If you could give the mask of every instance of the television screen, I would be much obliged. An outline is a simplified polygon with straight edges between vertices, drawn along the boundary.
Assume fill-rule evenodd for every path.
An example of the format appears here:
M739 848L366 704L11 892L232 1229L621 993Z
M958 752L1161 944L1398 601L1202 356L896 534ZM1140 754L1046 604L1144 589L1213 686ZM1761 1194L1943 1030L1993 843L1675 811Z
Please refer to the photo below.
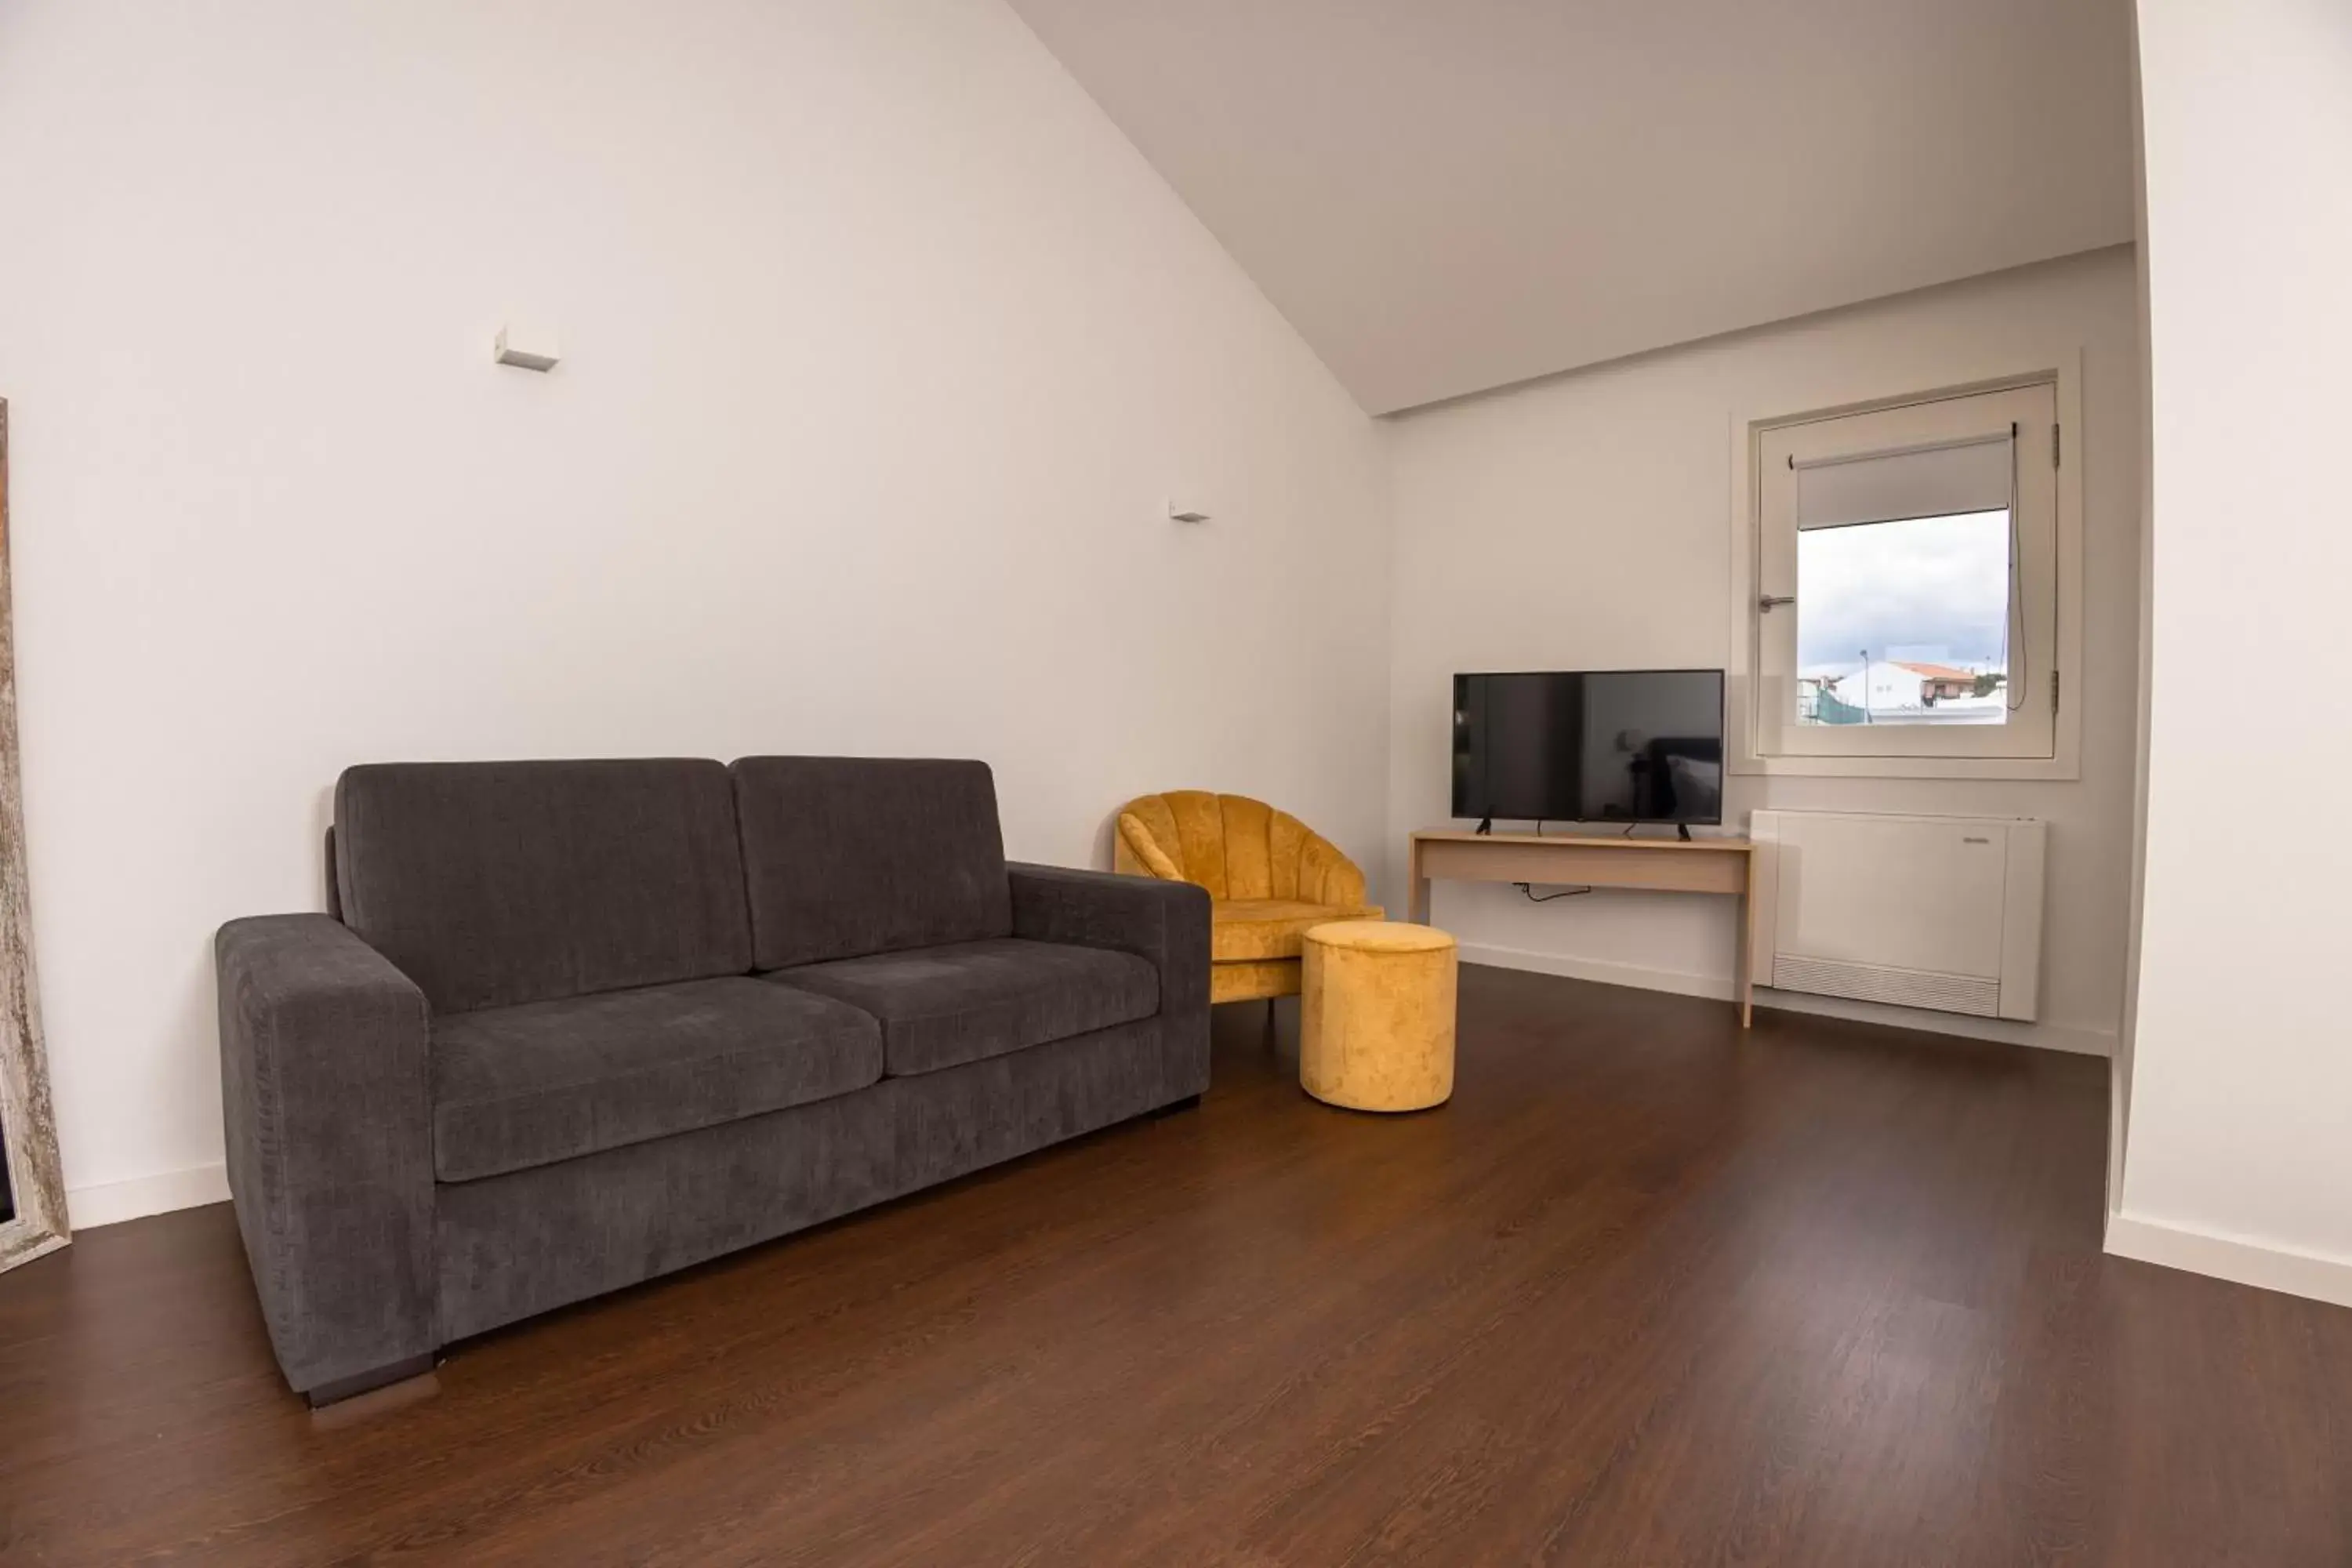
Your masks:
M1722 820L1723 672L1703 669L1456 675L1454 688L1453 815L1457 817L1599 822L1715 824Z

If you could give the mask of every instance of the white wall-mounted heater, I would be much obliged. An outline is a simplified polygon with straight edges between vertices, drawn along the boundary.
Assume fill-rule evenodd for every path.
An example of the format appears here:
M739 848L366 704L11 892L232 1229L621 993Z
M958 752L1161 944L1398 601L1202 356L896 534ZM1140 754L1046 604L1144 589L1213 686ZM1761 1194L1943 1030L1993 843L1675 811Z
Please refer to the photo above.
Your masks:
M1759 983L1772 988L2025 1021L2037 1017L2047 825L2026 819L1759 810L1752 814L1751 833L1757 844Z

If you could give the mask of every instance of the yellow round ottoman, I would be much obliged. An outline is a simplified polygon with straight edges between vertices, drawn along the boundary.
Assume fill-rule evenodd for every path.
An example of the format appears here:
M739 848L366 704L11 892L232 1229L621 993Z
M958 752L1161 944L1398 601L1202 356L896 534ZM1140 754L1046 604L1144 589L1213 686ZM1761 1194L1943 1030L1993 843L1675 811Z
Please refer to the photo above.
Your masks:
M1328 1103L1360 1110L1410 1111L1442 1104L1452 1094L1455 1047L1456 943L1453 935L1423 925L1370 920L1330 922L1308 929L1303 940L1300 1082L1306 1092Z

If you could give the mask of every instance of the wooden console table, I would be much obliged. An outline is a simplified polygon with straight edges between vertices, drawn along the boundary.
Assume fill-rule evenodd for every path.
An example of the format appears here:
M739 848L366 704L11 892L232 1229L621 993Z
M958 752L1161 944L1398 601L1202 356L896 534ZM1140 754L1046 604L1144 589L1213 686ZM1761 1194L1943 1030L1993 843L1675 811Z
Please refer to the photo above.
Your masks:
M1745 837L1665 838L1496 833L1483 835L1457 829L1428 829L1412 833L1410 843L1411 920L1428 922L1432 879L1723 894L1739 897L1742 908L1736 998L1743 1028L1750 1023L1759 917L1752 879L1753 843Z

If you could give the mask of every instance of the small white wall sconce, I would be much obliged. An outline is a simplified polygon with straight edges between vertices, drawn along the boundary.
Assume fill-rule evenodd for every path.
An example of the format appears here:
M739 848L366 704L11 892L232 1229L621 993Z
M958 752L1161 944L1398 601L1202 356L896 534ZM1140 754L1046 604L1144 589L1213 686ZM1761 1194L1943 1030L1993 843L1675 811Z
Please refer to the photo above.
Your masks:
M541 372L551 370L561 359L560 337L551 326L542 323L510 322L499 329L494 345L494 359L497 363Z
M1185 523L1201 523L1210 520L1211 514L1204 507L1170 500L1167 508L1167 515L1170 520Z

